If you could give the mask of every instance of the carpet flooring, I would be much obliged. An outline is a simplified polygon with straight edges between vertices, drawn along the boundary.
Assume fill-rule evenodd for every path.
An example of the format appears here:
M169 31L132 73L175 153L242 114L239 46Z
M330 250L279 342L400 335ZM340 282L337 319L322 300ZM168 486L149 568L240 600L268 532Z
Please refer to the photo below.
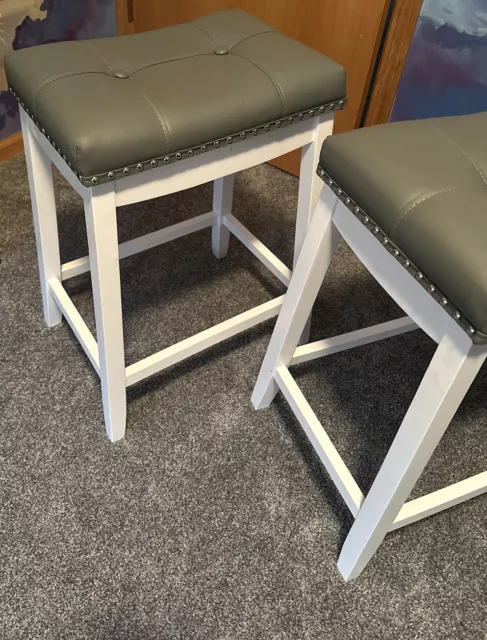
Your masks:
M114 445L105 436L98 378L65 322L50 330L43 323L25 163L21 156L0 166L0 638L173 640L307 639L487 639L487 499L486 495L388 535L371 563L359 578L345 585L336 568L337 557L352 519L282 397L266 410L255 413L249 399L274 322L267 323L128 389L127 438ZM121 267L127 364L281 293L283 287L233 238L228 257L218 262L212 255L209 229L124 260ZM295 368L299 384L364 490L370 485L434 350L434 344L418 331ZM403 315L342 243L338 250L313 315L312 336L316 339ZM290 264L298 180L267 165L237 175L234 214ZM487 378L482 370L413 494L418 495L487 469ZM212 209L210 184L185 192L119 210L119 239L125 240ZM87 253L81 199L56 175L62 255L65 261ZM69 291L93 331L94 327L89 275L70 280Z

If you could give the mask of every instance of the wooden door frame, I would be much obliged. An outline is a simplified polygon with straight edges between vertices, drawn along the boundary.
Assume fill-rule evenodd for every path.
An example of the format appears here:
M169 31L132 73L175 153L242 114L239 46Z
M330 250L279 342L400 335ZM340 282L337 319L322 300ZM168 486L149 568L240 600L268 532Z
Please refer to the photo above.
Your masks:
M389 20L376 63L376 68L371 80L372 88L363 110L361 126L368 126L385 123L389 121L409 49L424 0L392 0L393 5Z

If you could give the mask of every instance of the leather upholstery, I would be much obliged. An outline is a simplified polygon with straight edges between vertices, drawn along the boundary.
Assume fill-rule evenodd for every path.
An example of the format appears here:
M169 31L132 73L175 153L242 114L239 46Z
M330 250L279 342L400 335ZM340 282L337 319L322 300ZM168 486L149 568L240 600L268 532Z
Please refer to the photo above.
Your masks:
M329 137L322 147L319 172L325 180L328 176L336 193L341 188L340 197L363 222L365 213L371 220L367 225L398 259L413 273L448 312L465 328L476 343L487 343L487 148L486 144L487 112L473 115L387 124Z
M287 126L290 115L306 113L301 118L324 111L344 108L346 92L344 69L335 62L281 33L242 10L229 10L202 17L193 22L137 35L86 41L56 43L17 51L6 57L5 66L9 86L33 119L65 156L84 183L91 186L90 177L97 176L93 184L103 181L109 171L117 178L137 170L143 170L199 153L201 145L226 144L229 136L241 137L265 131L264 125Z

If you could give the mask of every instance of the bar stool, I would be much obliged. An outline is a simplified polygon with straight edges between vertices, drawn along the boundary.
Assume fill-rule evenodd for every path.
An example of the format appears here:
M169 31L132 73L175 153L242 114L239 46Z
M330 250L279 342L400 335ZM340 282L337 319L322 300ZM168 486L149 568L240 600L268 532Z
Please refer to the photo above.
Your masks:
M388 532L486 492L487 471L414 500L406 501L487 356L487 154L483 133L487 124L487 113L473 115L384 125L333 136L323 143L318 173L325 183L263 363L251 400L256 408L268 406L280 388L355 519L339 557L338 568L346 581L359 575ZM437 350L370 490L365 497L291 375L289 366L419 328L438 343ZM368 270L406 313L407 317L298 347L298 342L341 235Z
M193 22L143 34L99 40L58 43L17 51L6 57L5 66L10 90L19 102L33 209L45 320L51 328L65 317L101 379L106 430L112 442L124 437L126 418L126 387L278 314L283 295L131 365L125 366L119 264L120 259L207 227L212 227L212 250L217 259L226 256L231 232L287 286L292 271L231 214L234 173L302 147L302 156L294 256L300 252L319 193L320 181L314 173L322 142L332 131L334 112L346 106L345 73L340 65L284 35L244 11L232 10L202 17ZM213 211L118 246L115 208L172 193L214 180ZM51 167L52 162L84 200L89 255L61 265ZM61 282L91 270L97 342L69 297Z

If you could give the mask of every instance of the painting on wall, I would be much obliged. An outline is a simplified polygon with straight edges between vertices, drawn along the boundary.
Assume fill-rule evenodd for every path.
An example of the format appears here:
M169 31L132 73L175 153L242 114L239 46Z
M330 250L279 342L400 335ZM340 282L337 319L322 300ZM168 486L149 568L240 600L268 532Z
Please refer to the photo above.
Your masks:
M391 116L392 121L474 113L487 110L487 0L424 0L417 26L410 47Z
M4 72L3 61L6 54L11 51L36 45L60 41L102 37L116 35L116 16L114 0L0 0L0 140L18 131L20 127L17 104L8 91Z

